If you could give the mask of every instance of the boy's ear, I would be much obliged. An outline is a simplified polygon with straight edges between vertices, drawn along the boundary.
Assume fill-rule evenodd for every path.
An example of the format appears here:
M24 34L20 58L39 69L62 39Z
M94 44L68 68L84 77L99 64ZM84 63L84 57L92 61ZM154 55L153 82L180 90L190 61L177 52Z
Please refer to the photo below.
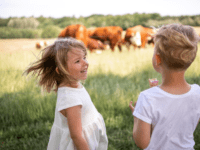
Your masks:
M161 59L159 54L156 54L156 64L159 65L161 64Z
M60 74L57 66L56 69L55 69L58 75L59 74Z

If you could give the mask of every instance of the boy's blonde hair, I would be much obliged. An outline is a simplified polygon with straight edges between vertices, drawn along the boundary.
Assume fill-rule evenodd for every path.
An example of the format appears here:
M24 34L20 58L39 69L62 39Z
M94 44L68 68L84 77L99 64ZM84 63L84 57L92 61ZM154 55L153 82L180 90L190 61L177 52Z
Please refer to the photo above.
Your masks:
M155 35L155 46L156 52L160 55L161 59L164 64L168 69L179 70L184 70L188 68L194 60L196 56L197 50L197 46L199 39L199 37L195 31L191 26L178 24L169 24L171 25L166 25L161 27Z
M55 87L55 91L57 91L59 84L63 82L64 81L70 84L73 79L69 76L67 65L67 59L68 61L67 54L68 52L74 49L77 49L82 50L87 56L87 51L85 45L81 42L80 42L73 38L67 38L63 39L60 39L56 40L53 44L45 48L42 52L42 58L37 61L30 66L24 73L30 74L28 73L33 72L33 74L36 74L39 79L39 85L49 92ZM56 67L58 67L58 72L56 72Z

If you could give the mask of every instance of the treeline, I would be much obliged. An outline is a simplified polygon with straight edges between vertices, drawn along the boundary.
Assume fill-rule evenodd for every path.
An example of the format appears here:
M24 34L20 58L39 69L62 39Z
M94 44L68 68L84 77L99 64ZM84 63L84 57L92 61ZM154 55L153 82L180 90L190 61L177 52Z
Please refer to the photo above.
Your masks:
M143 14L135 13L134 14L118 15L115 16L111 15L102 15L96 14L86 17L81 17L77 18L73 17L53 18L50 17L48 18L41 16L37 18L32 17L28 18L23 17L19 18L0 18L0 38L53 38L57 37L61 30L67 26L73 24L83 24L88 28L92 27L113 26L121 26L125 30L130 27L137 25L142 25L146 27L152 27L150 26L158 27L165 24L174 23L179 23L187 25L196 26L200 26L200 15L190 16L166 16L162 17L157 13L148 14L142 13Z

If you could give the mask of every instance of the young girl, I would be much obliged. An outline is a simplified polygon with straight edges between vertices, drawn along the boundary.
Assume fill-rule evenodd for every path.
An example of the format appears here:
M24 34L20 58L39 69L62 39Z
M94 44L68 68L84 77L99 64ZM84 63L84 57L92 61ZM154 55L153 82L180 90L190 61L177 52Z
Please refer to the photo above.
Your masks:
M137 146L146 150L193 150L194 143L193 134L197 126L200 119L200 86L196 84L189 85L186 81L184 75L187 69L195 59L197 51L197 45L199 38L192 27L184 25L172 24L161 27L155 36L155 43L154 54L152 59L152 63L155 70L162 75L162 84L156 87L156 83L151 83L150 86L155 86L140 93L138 100L134 108L131 101L129 105L133 113L134 117L133 138Z
M87 52L85 47L83 43L76 40L72 38L62 39L56 41L51 45L43 50L43 54L41 59L36 62L30 67L25 71L28 73L32 72L40 78L39 83L43 88L50 92L54 86L57 93L57 103L56 105L54 122L52 127L49 141L47 150L107 150L108 142L105 125L104 121L101 115L97 110L91 100L89 95L86 90L83 86L80 81L87 78L88 63L86 58Z

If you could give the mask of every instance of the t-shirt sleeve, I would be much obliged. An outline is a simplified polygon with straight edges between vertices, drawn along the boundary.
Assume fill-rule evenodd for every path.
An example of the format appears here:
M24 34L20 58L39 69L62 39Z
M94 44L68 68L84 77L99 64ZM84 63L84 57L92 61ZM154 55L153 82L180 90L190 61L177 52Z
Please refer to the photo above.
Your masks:
M152 106L150 102L143 93L140 93L140 94L137 101L135 109L133 113L134 116L138 118L147 123L151 124L152 122Z
M78 96L77 98L74 94L73 96L71 95L63 95L58 98L58 104L57 102L58 107L57 105L57 110L60 111L64 109L65 109L76 106L81 105L83 105L82 101Z

